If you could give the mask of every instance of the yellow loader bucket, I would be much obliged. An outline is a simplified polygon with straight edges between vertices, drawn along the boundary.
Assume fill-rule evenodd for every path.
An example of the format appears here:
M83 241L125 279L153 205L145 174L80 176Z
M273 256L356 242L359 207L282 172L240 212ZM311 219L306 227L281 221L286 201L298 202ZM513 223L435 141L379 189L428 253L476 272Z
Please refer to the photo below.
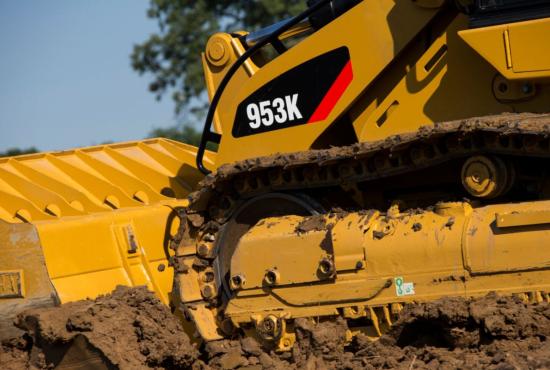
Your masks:
M50 153L43 153L0 159L0 328L1 338L13 335L12 319L18 313L27 308L53 305L97 296L111 291L118 285L136 286L145 285L168 305L174 272L168 264L170 256L168 244L171 233L177 226L176 209L187 205L186 197L204 176L195 168L196 147L166 139L150 139L142 141L112 144ZM206 164L212 167L216 154L207 152Z

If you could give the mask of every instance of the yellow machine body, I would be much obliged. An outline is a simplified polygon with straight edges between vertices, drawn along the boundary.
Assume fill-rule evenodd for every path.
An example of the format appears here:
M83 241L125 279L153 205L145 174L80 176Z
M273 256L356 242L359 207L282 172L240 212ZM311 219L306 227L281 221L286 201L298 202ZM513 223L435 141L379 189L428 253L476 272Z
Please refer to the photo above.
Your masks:
M374 338L378 337L393 324L404 304L432 300L449 296L474 297L493 292L500 294L519 294L528 302L550 302L550 253L547 247L550 243L550 232L547 226L550 221L550 202L516 204L512 214L506 205L489 206L475 209L464 203L439 204L435 210L418 214L402 213L395 207L385 214L374 211L366 214L352 213L337 217L310 216L326 227L299 233L299 227L307 218L296 216L269 218L251 229L241 240L231 260L231 274L242 276L245 281L225 310L225 314L237 327L271 318L278 321L298 317L332 317L339 316L360 323L368 319L371 324L366 327L355 325L354 330L361 331ZM292 332L280 333L279 350L290 349L294 339Z
M547 138L532 128L549 117L514 116L503 123L527 121L529 130L511 146L504 137L488 144L497 154L470 163L447 176L485 203L441 203L435 190L428 190L432 207L418 213L372 207L384 189L431 185L437 188L442 166L432 170L417 158L433 158L440 150L420 148L404 160L419 173L380 177L374 191L345 177L354 169L377 174L404 163L385 146L372 161L352 168L337 167L313 174L292 172L292 157L264 177L252 178L263 162L254 158L280 153L303 152L355 144L355 149L391 138L398 145L407 133L427 132L442 122L478 117L471 126L484 121L483 117L505 113L547 113L550 109L550 19L541 17L472 28L469 16L454 8L454 1L422 0L363 0L320 28L301 22L279 37L289 47L277 56L261 50L243 63L228 83L215 108L212 127L221 138L217 153L207 151L200 161L211 171L236 161L242 162L228 192L216 183L230 177L223 174L211 180L216 193L199 207L186 199L204 176L195 165L198 148L164 139L157 139L0 159L0 325L7 327L8 317L28 307L68 302L107 293L117 285L147 285L165 303L180 308L205 340L219 339L236 328L261 332L262 326L279 327L279 333L266 336L282 350L292 345L292 333L285 323L295 317L342 316L351 320L370 319L369 333L378 336L392 321L404 303L447 296L476 296L495 290L507 294L522 294L533 301L549 300L550 283L550 213L550 181L536 177L548 170ZM285 127L271 121L265 131L240 134L236 128L250 124L238 117L245 101L259 91L271 89L280 78L326 54L345 49L348 57L329 109L322 111L316 121ZM330 218L314 207L325 228L297 231L308 218L302 213L267 215L230 244L215 230L205 230L204 219L222 227L233 215L217 219L220 209L233 211L263 188L306 194L323 182L333 181L322 206L345 193L363 211ZM202 56L208 95L213 98L229 70L250 47L243 42L251 33L216 33L210 39ZM230 286L225 286L214 262L228 244L236 247L226 262ZM537 178L527 197L502 198L515 184ZM511 163L532 153L537 170L524 176ZM474 139L462 148L457 144L445 154L457 155L478 145ZM230 198L245 188L249 191L243 199ZM281 185L303 182L297 189ZM207 203L220 198L221 208ZM409 198L423 198L420 190ZM168 249L172 239L175 251Z
M402 160L398 155L391 164L391 149L356 170L354 162L347 167L292 170L293 155L286 156L272 171L253 175L270 162L258 160L256 169L248 159L282 153L308 151L358 143L373 143L391 138L390 143L400 144L400 136L440 122L465 120L473 126L487 116L516 112L547 113L550 109L550 48L550 18L538 17L472 28L470 16L454 9L447 1L362 1L318 30L300 23L278 37L289 48L275 58L259 53L246 60L229 82L216 107L213 126L221 138L215 166L243 159L241 172L232 180L219 180L219 189L236 181L235 190L255 196L264 188L293 190L292 185L305 179L296 189L309 195L316 181L328 181L332 169L341 194L348 193L360 205L377 203L377 196L387 188L417 187L420 179L436 188L439 169L377 182L375 189L355 184L350 173L395 166ZM227 319L237 328L251 331L281 349L288 349L293 340L291 330L286 333L284 327L296 317L333 317L339 315L351 319L369 318L368 332L376 337L389 326L403 303L449 296L474 296L496 291L506 294L520 294L533 301L548 300L550 257L545 249L549 242L548 181L540 186L537 200L522 203L507 200L500 204L471 205L459 203L414 215L401 215L353 213L334 223L330 231L295 232L304 216L265 218L243 235L237 244L225 235L233 250L226 280L212 282L204 276L219 274L219 261L203 269L192 268L204 241L199 230L195 239L183 241L177 253L186 272L176 276L178 296L204 339L215 340L227 333ZM277 91L278 81L301 65L344 46L349 51L352 77L327 115L321 120L279 129L271 129L246 136L236 134L235 125L245 125L238 110L258 92ZM202 59L210 98L214 97L227 72L245 51L246 32L212 35ZM506 160L496 159L497 166L473 165L454 172L471 194L491 187ZM432 196L433 206L447 195L428 188L411 199ZM411 168L435 152L411 151ZM335 271L328 276L319 273L321 262L329 258ZM413 289L414 294L400 295L396 290L398 280ZM218 309L211 301L211 295L230 296ZM218 249L226 248L223 231L216 234ZM265 326L280 328L278 335L265 335ZM329 154L310 154L330 163ZM549 162L542 161L540 170L545 172ZM521 128L521 117L510 119ZM413 231L414 224L422 225L421 231ZM333 245L328 253L325 243ZM514 173L505 171L509 179Z
M374 0L361 2L350 10L261 67L250 59L232 78L218 105L215 124L216 131L223 136L217 158L217 165L278 152L287 152L329 147L339 142L351 143L378 140L400 133L415 131L420 127L432 123L507 112L547 112L550 99L550 51L547 40L550 29L550 18L539 19L488 27L469 29L467 15L450 11L441 4L413 1ZM297 126L239 138L235 138L231 133L239 103L265 84L300 64L326 52L343 46L348 47L353 69L353 79L326 119L312 124ZM215 34L211 39L202 58L209 93L212 97L221 80L231 65L245 50L237 38L226 34ZM340 138L347 130L343 127L330 131L330 127L338 122L342 126L343 116L351 123L353 134ZM224 56L213 59L211 49L221 50ZM297 37L292 32L287 37Z
M245 276L245 282L227 308L225 313L237 324L250 321L250 316L272 314L283 317L335 316L345 300L347 308L366 310L365 306L375 307L399 303L431 300L447 296L470 296L483 295L490 291L511 294L531 291L533 299L550 302L550 253L546 247L550 242L550 232L546 226L550 222L549 201L516 204L513 213L504 204L473 209L468 203L440 203L435 210L416 214L401 212L395 208L384 214L374 211L364 214L352 213L337 217L321 217L323 227L303 232L297 231L307 217L293 216L270 218L255 226L241 239L231 261L231 274ZM266 271L277 271L276 281L272 284L266 283ZM524 227L522 234L509 231L515 227ZM323 261L328 261L329 271L323 272ZM398 278L403 279L403 284L395 283ZM266 256L259 261L258 255ZM285 246L276 249L273 245Z

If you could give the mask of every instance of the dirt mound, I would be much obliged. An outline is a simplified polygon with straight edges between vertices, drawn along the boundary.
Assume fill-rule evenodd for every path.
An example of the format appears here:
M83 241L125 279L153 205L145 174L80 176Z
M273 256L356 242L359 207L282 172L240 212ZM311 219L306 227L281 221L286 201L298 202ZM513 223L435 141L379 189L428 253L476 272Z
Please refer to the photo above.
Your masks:
M492 295L468 301L460 298L448 298L424 304L410 305L405 307L400 318L389 333L375 342L360 333L350 344L346 342L347 323L341 320L316 324L308 320L299 319L295 322L297 341L291 352L281 354L267 353L259 349L259 345L251 338L235 341L216 342L205 347L208 365L216 369L246 368L251 369L441 369L485 368L490 369L550 369L550 304L526 304L517 298Z
M53 364L59 369L68 368L85 357L84 369L142 369L146 368L169 369L374 369L385 368L408 369L457 369L461 368L522 369L550 368L550 304L526 304L517 298L492 295L476 299L448 298L424 304L407 305L390 332L375 343L360 333L350 343L346 341L347 323L342 319L318 323L304 319L296 319L295 326L297 341L292 351L278 354L264 349L252 338L211 342L201 347L200 352L191 344L176 317L149 292L144 288L129 288L119 287L112 294L96 299L67 304L58 308L30 311L19 317L17 325L28 332L25 336L5 342L0 348L0 369L47 368Z
M87 368L102 369L118 368L123 369L152 368L188 368L196 358L199 352L190 343L177 318L150 292L145 287L133 288L119 286L111 294L92 300L79 301L48 309L30 310L19 316L16 325L27 333L24 337L4 343L0 352L2 368L19 369L29 367L43 368L47 365L53 365L59 368L69 368L83 359Z
M425 304L407 306L396 324L389 333L376 343L369 343L359 336L354 343L355 359L361 351L373 358L363 357L363 361L371 367L422 368L441 368L456 369L461 368L520 369L550 368L550 304L527 304L518 298L510 297L498 297L494 293L482 298L467 300L456 298L448 298Z

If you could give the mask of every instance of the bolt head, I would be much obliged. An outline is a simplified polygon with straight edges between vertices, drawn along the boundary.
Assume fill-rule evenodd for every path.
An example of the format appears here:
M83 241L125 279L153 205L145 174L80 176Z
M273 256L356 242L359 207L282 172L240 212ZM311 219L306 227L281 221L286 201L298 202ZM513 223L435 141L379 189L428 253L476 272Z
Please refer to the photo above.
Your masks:
M279 272L275 269L270 269L268 270L267 270L264 276L264 282L268 285L276 285L279 281L280 280L280 276Z
M208 299L214 296L214 288L211 284L207 284L202 287L201 292L203 297Z
M213 61L218 61L222 59L225 53L225 49L224 44L218 41L216 41L210 45L208 52L209 58Z
M326 276L331 276L334 272L334 265L331 259L327 258L323 258L320 262L318 267L320 273Z
M207 257L210 251L210 247L208 245L204 244L200 244L197 248L197 253L202 257Z
M245 278L243 275L239 274L238 275L234 275L230 280L230 288L234 290L241 289L242 287L245 283Z
M208 283L213 282L215 278L214 273L211 271L205 271L202 277L203 282Z
M214 34L209 40L206 46L206 56L208 61L215 66L222 67L228 62L232 53L230 44L231 36L224 34Z

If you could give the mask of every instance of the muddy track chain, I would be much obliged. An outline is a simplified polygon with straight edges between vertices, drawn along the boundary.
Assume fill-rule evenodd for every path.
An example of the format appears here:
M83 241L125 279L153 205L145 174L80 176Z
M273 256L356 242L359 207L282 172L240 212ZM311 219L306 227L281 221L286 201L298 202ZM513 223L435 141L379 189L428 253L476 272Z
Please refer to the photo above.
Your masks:
M202 280L201 285L210 288L201 291L203 301L208 307L217 308L219 314L223 311L223 303L211 272L216 253L211 246L219 229L244 200L266 193L301 190L337 186L348 189L350 184L363 183L402 174L410 173L437 165L453 159L465 158L475 155L508 155L520 157L550 158L550 114L506 114L446 122L420 128L417 132L392 136L380 141L354 144L350 146L275 155L250 159L221 166L215 173L208 176L202 181L198 190L190 195L188 208L180 212L181 223L177 235L171 240L171 248L177 252L172 261L176 274L187 274L190 267L182 263L183 256L188 259L190 255L194 256L193 267ZM193 309L193 303L183 305L183 310Z

